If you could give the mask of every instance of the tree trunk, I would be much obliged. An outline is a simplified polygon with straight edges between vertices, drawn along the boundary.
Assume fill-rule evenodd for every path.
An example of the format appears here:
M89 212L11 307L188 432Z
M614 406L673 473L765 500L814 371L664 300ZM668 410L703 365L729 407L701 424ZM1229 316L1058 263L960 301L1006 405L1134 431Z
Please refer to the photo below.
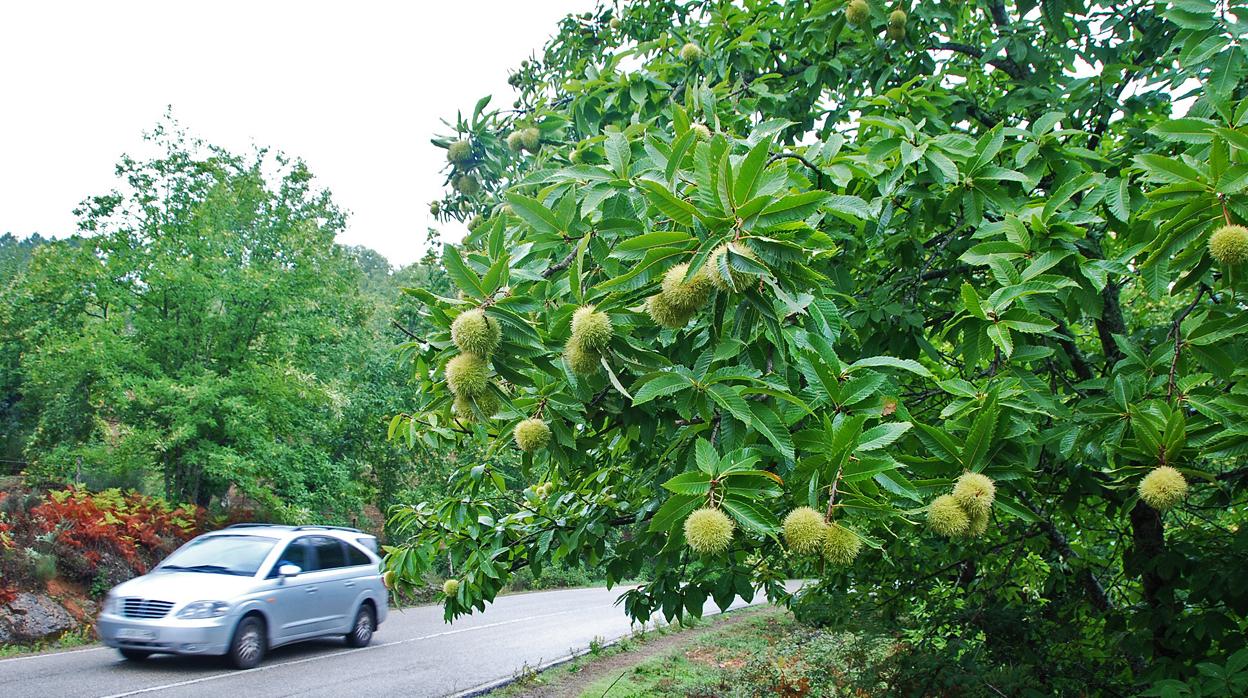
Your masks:
M1148 609L1147 615L1152 634L1152 645L1154 657L1172 657L1177 654L1166 644L1166 633L1176 614L1172 582L1159 573L1157 563L1165 552L1164 528L1159 513L1142 502L1137 502L1130 514L1132 529L1132 566L1141 577L1145 604Z

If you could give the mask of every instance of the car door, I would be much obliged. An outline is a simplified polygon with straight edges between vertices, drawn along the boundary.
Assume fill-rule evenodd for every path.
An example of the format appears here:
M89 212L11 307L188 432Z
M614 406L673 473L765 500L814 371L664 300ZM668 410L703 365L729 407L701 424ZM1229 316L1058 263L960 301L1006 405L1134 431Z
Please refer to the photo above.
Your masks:
M314 600L318 608L317 612L322 621L321 627L323 632L347 632L353 619L354 604L358 591L355 572L348 566L345 544L338 539L330 536L311 536L311 544L316 554L317 566L312 575L317 589Z
M315 577L317 565L313 543L313 536L303 536L289 542L268 575L273 584L272 592L265 598L268 606L273 644L281 644L320 633L326 625L324 615L318 608L319 583ZM292 577L282 578L279 573L280 566L290 563L301 568L301 573Z

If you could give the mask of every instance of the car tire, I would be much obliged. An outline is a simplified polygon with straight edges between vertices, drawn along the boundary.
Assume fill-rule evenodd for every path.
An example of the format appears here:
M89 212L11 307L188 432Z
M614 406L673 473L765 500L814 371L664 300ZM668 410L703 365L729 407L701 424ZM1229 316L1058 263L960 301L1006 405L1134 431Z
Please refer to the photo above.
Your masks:
M132 661L142 661L148 658L152 653L149 651L133 649L119 649L119 653L127 660Z
M362 604L357 613L353 622L352 629L345 637L346 643L352 647L364 647L370 644L376 624L372 607L368 604Z
M247 616L241 620L235 632L227 655L231 664L236 668L245 670L254 668L260 664L263 659L267 645L264 623L261 619L255 616Z

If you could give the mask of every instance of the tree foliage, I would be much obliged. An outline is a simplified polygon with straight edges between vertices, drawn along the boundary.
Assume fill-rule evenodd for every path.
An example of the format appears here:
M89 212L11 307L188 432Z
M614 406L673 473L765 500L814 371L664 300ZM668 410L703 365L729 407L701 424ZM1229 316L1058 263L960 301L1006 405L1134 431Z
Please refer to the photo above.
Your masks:
M2 293L6 402L3 414L23 452L32 482L84 481L97 486L122 485L163 492L167 498L206 506L234 492L275 518L293 522L354 519L384 480L401 489L393 474L412 459L384 441L386 403L398 399L404 376L391 347L400 335L389 322L402 320L395 298L399 288L388 264L371 251L340 247L334 240L346 218L301 162L262 149L243 156L199 142L167 118L147 137L151 157L122 157L117 190L85 200L78 211L83 236L42 243Z
M1222 576L1248 563L1248 531L1241 531L1247 439L1244 267L1214 261L1206 244L1216 228L1248 219L1248 134L1242 6L1233 2L930 2L902 8L867 0L861 18L839 0L777 3L649 0L567 17L543 53L514 72L515 109L492 109L484 98L437 145L468 141L446 170L452 190L433 210L472 223L463 245L444 247L442 262L457 294L413 290L433 330L411 350L418 387L391 424L392 436L436 448L484 446L488 456L458 474L445 498L398 508L393 521L404 534L387 563L409 582L446 548L461 574L447 616L485 607L515 570L566 558L600 564L618 582L653 564L647 583L623 595L630 616L698 614L706 597L726 605L735 594L783 596L782 577L811 574L821 581L805 595L919 618L927 641L990 664L1029 667L1052 690L1103 689L1186 675L1205 659L1222 661L1243 645L1248 589ZM502 342L489 358L489 397L456 412L443 368L459 352L449 332L454 317L478 307L502 328ZM827 560L786 550L779 521L801 505L821 511L839 543ZM705 507L726 512L736 528L725 552L699 556L684 543L686 517ZM550 444L523 457L520 477L504 477L493 461L515 451L512 427L535 416L550 426ZM1157 466L1175 467L1189 487L1182 502L1163 512L1140 501L1139 483ZM572 317L584 305L607 314L613 332L605 347L587 346ZM964 520L939 535L927 525L930 503L946 494ZM953 487L964 472L986 474L995 489L977 505Z

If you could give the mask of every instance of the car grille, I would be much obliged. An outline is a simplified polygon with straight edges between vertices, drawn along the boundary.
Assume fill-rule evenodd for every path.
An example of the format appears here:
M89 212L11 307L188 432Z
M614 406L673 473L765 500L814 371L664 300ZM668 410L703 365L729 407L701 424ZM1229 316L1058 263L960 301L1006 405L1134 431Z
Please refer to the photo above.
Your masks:
M173 606L174 602L136 598L123 598L122 615L127 618L152 619L162 618L167 615Z

